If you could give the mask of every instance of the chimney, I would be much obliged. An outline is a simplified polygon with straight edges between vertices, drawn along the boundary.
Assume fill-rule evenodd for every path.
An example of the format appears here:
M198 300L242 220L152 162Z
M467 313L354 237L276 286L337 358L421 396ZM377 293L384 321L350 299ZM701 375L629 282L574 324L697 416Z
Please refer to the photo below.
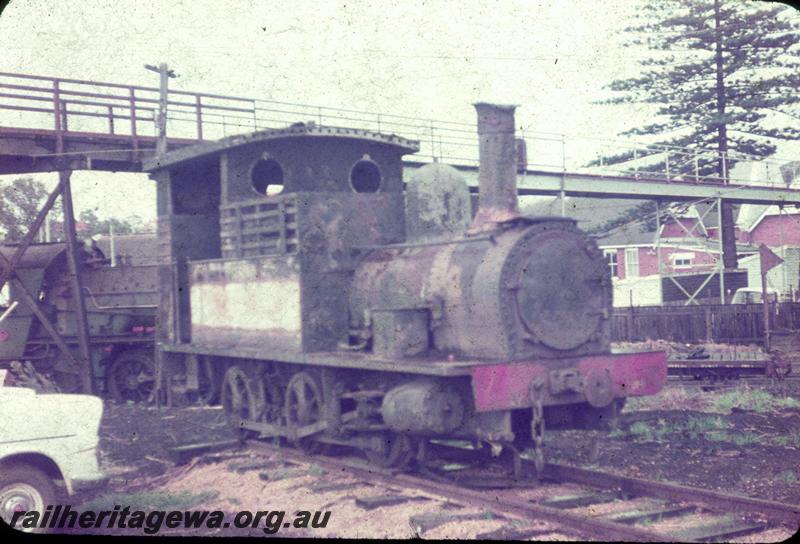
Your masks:
M475 106L478 116L479 154L480 158L479 177L479 207L469 231L473 233L494 228L496 224L519 218L516 179L517 174L514 111L517 106L476 103Z

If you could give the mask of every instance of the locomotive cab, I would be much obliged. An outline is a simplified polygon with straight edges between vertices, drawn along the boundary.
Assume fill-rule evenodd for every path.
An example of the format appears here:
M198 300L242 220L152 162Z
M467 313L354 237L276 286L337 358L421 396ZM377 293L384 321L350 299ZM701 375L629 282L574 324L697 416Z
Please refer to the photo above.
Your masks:
M295 351L331 350L348 341L347 300L350 278L358 258L356 248L403 242L405 230L401 156L418 150L417 142L366 131L298 124L283 129L262 131L246 136L237 136L173 153L151 166L160 186L160 225L171 232L160 256L164 287L175 284L185 286L162 311L163 337L173 342L260 347L266 337L274 348ZM217 204L183 210L184 173L188 168L195 173L194 186L219 195ZM200 160L207 164L202 171L194 167ZM217 237L204 235L217 227Z

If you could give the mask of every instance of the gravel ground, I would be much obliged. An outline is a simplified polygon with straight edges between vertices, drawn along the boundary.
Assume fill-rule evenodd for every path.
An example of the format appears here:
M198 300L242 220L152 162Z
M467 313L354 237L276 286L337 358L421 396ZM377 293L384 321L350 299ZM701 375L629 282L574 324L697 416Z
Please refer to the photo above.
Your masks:
M800 396L791 385L783 384L770 391L746 388L734 391L710 392L670 387L657 397L630 402L621 416L618 428L608 433L577 431L549 432L547 456L550 461L598 467L626 475L653 478L800 505ZM182 501L181 508L222 510L231 513L242 509L331 510L331 521L325 529L287 529L278 535L294 537L410 538L416 536L408 517L429 511L437 504L411 489L394 490L413 499L406 502L369 511L355 506L353 499L387 491L363 486L344 490L312 491L314 482L345 482L340 475L327 474L311 466L282 466L277 458L269 472L280 474L275 481L265 481L258 470L237 470L253 460L234 458L213 464L173 465L170 448L182 444L223 440L235 438L219 408L161 409L108 403L101 427L103 464L113 476L108 495L99 497L95 501L138 500L146 508L159 501L169 504ZM508 521L484 515L481 519L453 521L425 532L425 537L471 539L508 526ZM555 532L535 535L537 540L563 539L567 536ZM280 473L307 470L308 474L281 479ZM546 531L548 525L522 527ZM786 538L785 532L777 532L776 540ZM244 536L248 531L237 530L234 534ZM537 496L536 490L530 490L531 499ZM258 528L251 533L263 535Z

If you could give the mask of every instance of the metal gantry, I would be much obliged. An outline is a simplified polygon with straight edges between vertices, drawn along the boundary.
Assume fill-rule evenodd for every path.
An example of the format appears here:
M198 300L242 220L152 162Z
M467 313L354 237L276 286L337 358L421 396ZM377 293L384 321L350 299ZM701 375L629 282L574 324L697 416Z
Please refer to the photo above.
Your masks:
M72 169L138 171L143 157L154 153L159 134L158 111L166 105L165 130L169 130L169 149L204 141L271 128L283 128L298 122L392 133L419 140L422 149L406 164L411 167L434 160L450 163L469 172L478 166L478 141L472 124L269 100L176 90L170 90L168 97L162 96L160 88L0 72L0 174L56 170L53 164L55 157L68 161ZM758 160L777 170L784 161L728 152L636 143L592 137L569 137L563 134L525 129L524 135L530 149L535 149L527 163L527 176L520 193L687 201L720 198L731 202L800 204L800 191L769 179L758 180L736 179L728 165L733 161ZM588 166L578 158L580 150L601 148L600 159ZM629 156L626 162L611 165L601 157L611 152ZM721 173L706 173L708 164L722 163ZM56 150L56 133L63 134L64 150Z

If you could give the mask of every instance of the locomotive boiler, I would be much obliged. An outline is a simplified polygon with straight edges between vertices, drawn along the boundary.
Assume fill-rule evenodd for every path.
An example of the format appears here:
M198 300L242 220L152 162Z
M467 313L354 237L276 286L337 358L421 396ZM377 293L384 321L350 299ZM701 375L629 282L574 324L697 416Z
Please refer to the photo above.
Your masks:
M420 168L404 184L402 156L418 150L418 142L376 132L301 124L232 137L175 151L146 165L158 184L161 300L159 326L161 363L170 395L196 390L200 366L209 364L225 410L234 426L263 436L282 437L303 447L316 448L321 444L346 444L362 449L373 460L385 465L402 465L429 440L439 438L467 439L520 451L534 446L540 464L544 426L563 428L601 427L614 416L627 396L657 393L667 376L664 353L610 353L611 274L594 241L579 230L573 220L559 217L525 217L518 215L513 107L476 103L480 155L478 208L473 215L468 185L454 168L436 163Z

